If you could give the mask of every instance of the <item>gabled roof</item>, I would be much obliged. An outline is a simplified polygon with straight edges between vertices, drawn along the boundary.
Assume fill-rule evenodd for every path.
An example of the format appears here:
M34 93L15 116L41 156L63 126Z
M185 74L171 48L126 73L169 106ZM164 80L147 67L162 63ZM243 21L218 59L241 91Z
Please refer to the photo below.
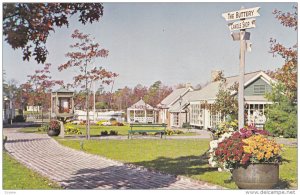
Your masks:
M193 93L197 91L189 91L186 95L182 97L182 101L180 105L179 101L176 101L171 107L170 105L169 112L179 112L185 108L190 103L191 99Z
M192 94L190 99L192 100L190 101L212 100L214 100L219 90L220 84L223 82L221 81L215 81L217 82L212 82L210 83L202 89L198 91L191 92ZM272 82L277 82L271 78L266 74L262 71L255 71L257 72L253 72L245 74L244 87L248 86L250 84L257 79L261 77L269 84ZM236 81L238 84L239 78L238 76L232 76L230 77L226 77L226 84L225 88L227 88L227 89L233 85ZM235 92L234 92L233 95L237 93Z
M193 90L193 88L189 87L187 88L182 88L176 89L164 99L156 106L164 108L169 108L172 104L176 103L180 97L181 95L182 99L188 92Z
M140 100L131 106L132 107L130 107L126 109L139 110L143 110L148 109L150 110L154 108L148 104L147 104L142 100L144 99L140 99Z

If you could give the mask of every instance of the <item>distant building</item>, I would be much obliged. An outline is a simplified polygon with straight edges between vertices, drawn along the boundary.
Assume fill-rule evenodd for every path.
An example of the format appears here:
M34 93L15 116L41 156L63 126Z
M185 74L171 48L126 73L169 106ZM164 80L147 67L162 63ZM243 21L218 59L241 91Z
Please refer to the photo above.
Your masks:
M250 124L263 125L266 119L265 114L265 110L268 104L272 104L272 101L268 101L265 97L265 93L270 92L272 88L271 83L277 82L262 71L253 72L245 74L244 93L245 102L246 124ZM223 118L221 118L221 113L213 114L211 112L210 105L214 104L220 85L222 81L216 81L210 83L202 89L198 91L191 92L190 97L189 113L190 117L190 125L200 128L206 129L212 127L216 127L220 122L226 120ZM239 76L235 76L231 77L225 77L225 84L227 89L233 85L236 81L238 84ZM237 91L233 91L232 95L237 95Z
M200 90L193 90L189 88L183 88L175 90L158 105L159 110L159 122L167 123L171 127L181 127L183 123L190 123L190 125L200 129L205 129L215 127L222 121L226 120L221 117L221 113L212 114L211 110L211 106L215 101L220 88L220 83L225 82L225 88L229 88L236 82L238 82L238 76L227 77L223 80L214 81L219 72L213 71L211 76L212 76L211 82ZM265 93L270 92L272 88L271 83L277 82L262 71L253 72L245 74L244 93L245 102L246 124L254 124L258 126L264 125L266 120L265 113L266 107L272 103L272 101L268 101L265 97ZM233 91L232 95L237 95L237 91Z
M184 106L186 103L186 96L189 92L193 91L193 89L190 85L186 85L186 87L182 88L176 89L158 104L157 107L159 110L159 123L164 123L168 125L170 128L170 126L177 127L182 126L182 123L188 121L188 115L186 114L186 110L184 110ZM180 107L180 98L181 100L181 110ZM172 108L171 110L169 109Z
M158 114L158 110L154 108L148 104L145 103L142 98L140 100L128 108L127 109L127 122L130 123L157 123Z
M105 112L95 112L95 119L97 121L103 120L107 120L107 121L113 118L117 120L116 121L120 122L124 122L124 112L120 111L109 111ZM81 121L86 120L86 116L87 112L82 110L75 110L75 117L76 119ZM94 119L94 112L92 111L90 111L89 114L89 118L92 122Z
M41 108L41 106L26 106L26 111L35 112L40 112Z
M15 110L14 105L11 99L9 99L9 97L3 90L3 105L2 109L3 117L3 124L7 124L11 122L11 121L15 116Z

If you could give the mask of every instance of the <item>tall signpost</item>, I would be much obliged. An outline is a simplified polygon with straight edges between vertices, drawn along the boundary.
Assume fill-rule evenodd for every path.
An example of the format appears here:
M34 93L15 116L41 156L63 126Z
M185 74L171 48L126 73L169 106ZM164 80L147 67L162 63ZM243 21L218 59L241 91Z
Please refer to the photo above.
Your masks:
M229 30L232 31L239 30L239 33L232 32L232 36L235 42L236 41L240 40L240 54L239 58L240 60L239 73L239 77L238 100L238 119L239 129L243 128L244 126L244 85L245 63L245 58L246 40L250 40L250 33L246 32L246 29L255 28L255 23L256 19L252 17L260 16L258 12L259 8L261 7L254 7L256 8L251 8L247 9L241 8L241 10L240 10L224 13L222 15L225 19L227 21L240 20L234 22L228 23ZM252 19L247 19L250 18Z

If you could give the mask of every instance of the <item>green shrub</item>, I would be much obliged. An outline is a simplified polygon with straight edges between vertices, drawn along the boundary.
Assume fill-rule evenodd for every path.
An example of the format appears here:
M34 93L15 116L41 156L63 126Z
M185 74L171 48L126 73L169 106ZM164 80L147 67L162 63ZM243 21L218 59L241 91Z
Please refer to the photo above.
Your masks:
M42 126L37 129L37 130L43 132L47 132L49 128L49 123L45 123L41 125Z
M86 125L86 120L82 120L84 121L80 121L79 125Z
M284 83L279 82L272 86L272 91L266 94L267 99L273 101L271 102L275 102L266 109L266 116L267 120L265 125L265 129L267 129L275 136L279 136L295 138L297 137L297 132L298 128L297 123L298 123L297 119L298 105L294 100L289 98L286 94L287 88Z
M235 120L224 121L219 124L215 132L214 133L215 136L217 137L221 137L223 134L236 131L238 130L238 120L234 119Z
M110 121L112 127L113 126L117 126L118 122L113 120L114 121Z
M141 135L148 135L147 132L137 132Z
M268 118L265 125L265 129L267 129L275 136L282 136L288 138L296 138L297 136L297 110L290 105L272 105L267 111L267 116Z
M174 131L170 130L166 130L166 135L173 135L174 133Z
M118 135L118 131L112 130L110 130L109 135Z
M23 115L18 115L14 117L12 121L13 122L25 122L26 120Z
M71 127L69 128L65 128L65 133L66 135L73 134L82 135L82 133L79 128Z
M110 118L109 120L110 122L114 121L118 121L114 118Z
M107 136L108 134L109 133L105 130L106 131L101 131L100 135L101 133L101 136Z
M96 124L97 125L101 126L104 122L107 122L107 120L99 120L101 121L97 121Z
M175 129L174 134L184 134L184 132L180 130L176 130Z
M115 121L111 121L111 126L124 126L124 124L120 122Z
M187 122L182 124L182 128L190 128L190 124L191 123Z
M184 134L184 132L180 130L168 130L170 129L166 130L165 134L166 132L166 135L175 135Z

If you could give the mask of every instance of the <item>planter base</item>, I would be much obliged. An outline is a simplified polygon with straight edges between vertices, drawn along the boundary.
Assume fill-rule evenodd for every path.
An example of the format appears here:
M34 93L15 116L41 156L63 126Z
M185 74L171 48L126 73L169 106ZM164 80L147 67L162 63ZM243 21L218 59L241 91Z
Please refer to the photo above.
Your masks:
M233 179L238 187L242 189L271 189L278 183L279 179L279 165L277 164L253 164L246 167L247 168L241 167L233 170Z
M60 130L53 130L51 129L47 131L47 134L50 136L58 136L60 134Z

